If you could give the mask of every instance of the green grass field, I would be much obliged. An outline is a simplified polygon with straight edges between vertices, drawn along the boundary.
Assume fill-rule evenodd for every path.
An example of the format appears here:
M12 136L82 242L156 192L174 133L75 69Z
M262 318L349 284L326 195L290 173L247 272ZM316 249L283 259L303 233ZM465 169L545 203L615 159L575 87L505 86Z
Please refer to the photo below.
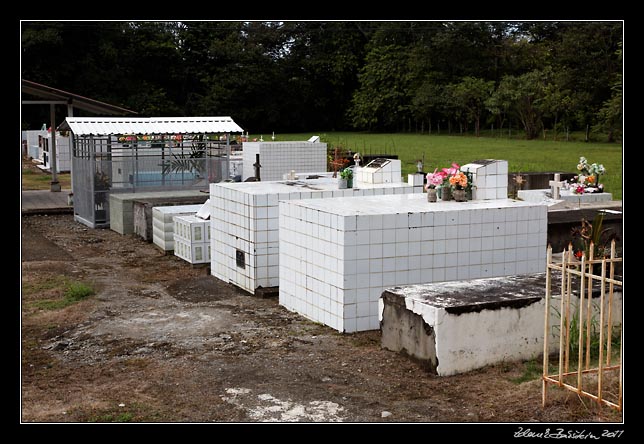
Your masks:
M487 137L432 135L347 132L313 132L297 134L277 134L275 140L306 140L315 135L320 135L322 140L332 147L338 146L362 153L370 154L397 154L402 161L404 175L416 171L416 160L424 157L425 171L450 166L452 162L463 164L479 159L491 158L508 160L510 172L528 172L551 171L574 172L580 156L585 156L589 163L602 163L608 172L601 179L607 191L612 193L615 200L622 200L622 145L599 142L586 143L579 141L525 140ZM265 140L270 140L270 136L265 136Z

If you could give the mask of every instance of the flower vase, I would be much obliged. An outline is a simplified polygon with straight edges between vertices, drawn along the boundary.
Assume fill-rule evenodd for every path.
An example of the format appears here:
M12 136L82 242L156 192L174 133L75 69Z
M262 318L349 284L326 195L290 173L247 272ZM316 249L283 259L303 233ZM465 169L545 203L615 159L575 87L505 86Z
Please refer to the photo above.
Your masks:
M353 188L353 178L350 178L346 179L347 184L347 188Z
M430 202L437 202L437 190L434 188L429 188L427 191L427 201Z
M447 187L442 187L441 190L441 200L446 201L452 200L452 192L451 188Z
M467 201L466 195L466 191L462 189L457 189L452 191L452 194L455 201L459 202L463 202Z
M338 178L338 189L346 189L348 184L347 183L347 179Z

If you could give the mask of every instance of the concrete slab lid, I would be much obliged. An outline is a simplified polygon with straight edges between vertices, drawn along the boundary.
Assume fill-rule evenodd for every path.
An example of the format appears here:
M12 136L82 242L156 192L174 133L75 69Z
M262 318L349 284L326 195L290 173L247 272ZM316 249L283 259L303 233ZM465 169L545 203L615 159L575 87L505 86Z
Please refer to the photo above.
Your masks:
M461 166L460 170L465 172L469 172L473 173L482 168L495 162L497 162L497 160L493 159L480 159L482 160L477 160L470 162L467 164Z
M210 199L207 199L206 201L196 213L196 217L206 220L210 219Z
M504 307L519 307L528 305L542 299L545 294L545 272L531 275L520 275L492 278L488 278L427 284L422 284L390 288L385 290L382 297L398 297L402 299L411 299L415 302L438 308L442 308L449 313L456 314L471 312L479 312L484 309L496 309Z

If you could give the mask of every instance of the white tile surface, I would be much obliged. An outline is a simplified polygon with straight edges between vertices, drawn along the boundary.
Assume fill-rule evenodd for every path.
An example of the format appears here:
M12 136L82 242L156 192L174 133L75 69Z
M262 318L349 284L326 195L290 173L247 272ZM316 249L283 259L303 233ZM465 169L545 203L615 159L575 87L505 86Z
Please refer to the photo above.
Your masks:
M378 228L384 237L386 231L382 230L383 217L362 219L361 224L368 224L367 230L356 231L357 219L355 215L346 217L316 210L293 207L287 217L279 215L279 201L307 198L318 199L324 196L331 197L344 195L361 196L367 191L380 195L389 190L400 190L405 193L421 193L422 189L405 183L373 184L354 183L354 189L342 190L337 189L337 180L326 176L319 179L296 181L294 185L287 185L291 181L226 183L210 184L211 215L210 226L212 238L211 273L223 281L232 283L252 293L259 287L273 287L279 285L279 228L292 229L295 220L306 219L309 223L298 227L293 239L306 251L311 249L313 244L321 240L319 254L326 255L335 255L339 230L351 230L344 234L344 244L349 245L378 243ZM242 269L236 265L237 249L245 255L245 265ZM343 248L343 257L355 260L356 251L345 252ZM299 253L298 261L306 260L306 255ZM272 265L267 265L267 258L272 258Z
M545 234L547 230L546 207L506 199L482 201L428 203L425 195L382 196L284 201L280 205L280 217L283 221L280 231L279 266L280 305L345 333L378 327L377 302L384 289L391 286L497 276L545 270ZM327 239L298 235L313 230L308 225L317 225L317 232L327 232L332 220L343 221L333 242ZM338 317L326 323L325 308L331 302L340 303ZM311 277L329 286L306 286ZM312 305L318 311L301 308L304 303ZM513 234L506 228L510 223L517 228ZM528 229L536 231L537 235L528 235ZM518 233L521 226L526 234ZM340 294L339 301L332 299Z

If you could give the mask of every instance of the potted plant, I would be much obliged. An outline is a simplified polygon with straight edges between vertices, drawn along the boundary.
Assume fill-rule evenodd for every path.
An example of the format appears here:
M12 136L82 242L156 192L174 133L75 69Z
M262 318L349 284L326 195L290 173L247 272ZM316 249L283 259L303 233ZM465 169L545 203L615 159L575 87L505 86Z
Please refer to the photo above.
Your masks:
M111 187L111 181L109 176L104 171L96 170L94 177L94 222L103 222L107 221L107 202L109 198L109 191Z
M427 191L427 198L428 202L437 202L437 187L440 187L444 182L446 177L446 173L442 171L438 172L436 167L433 173L429 173L426 175L427 183L425 187Z
M589 165L586 158L581 156L577 168L580 173L572 179L572 188L574 194L595 193L599 193L604 192L604 185L600 183L600 176L606 173L604 165L595 163Z
M460 166L453 162L451 168L443 168L442 170L443 182L440 186L441 198L443 201L447 201L452 200L452 188L449 180L451 177L459 172Z
M471 188L471 182L467 174L461 171L458 171L453 175L449 177L449 182L454 200L458 202L463 202L467 201L467 192L468 188Z
M340 188L347 188L352 188L353 182L353 172L352 168L345 168L341 171L340 176ZM345 186L343 187L342 186L342 181L345 181Z

